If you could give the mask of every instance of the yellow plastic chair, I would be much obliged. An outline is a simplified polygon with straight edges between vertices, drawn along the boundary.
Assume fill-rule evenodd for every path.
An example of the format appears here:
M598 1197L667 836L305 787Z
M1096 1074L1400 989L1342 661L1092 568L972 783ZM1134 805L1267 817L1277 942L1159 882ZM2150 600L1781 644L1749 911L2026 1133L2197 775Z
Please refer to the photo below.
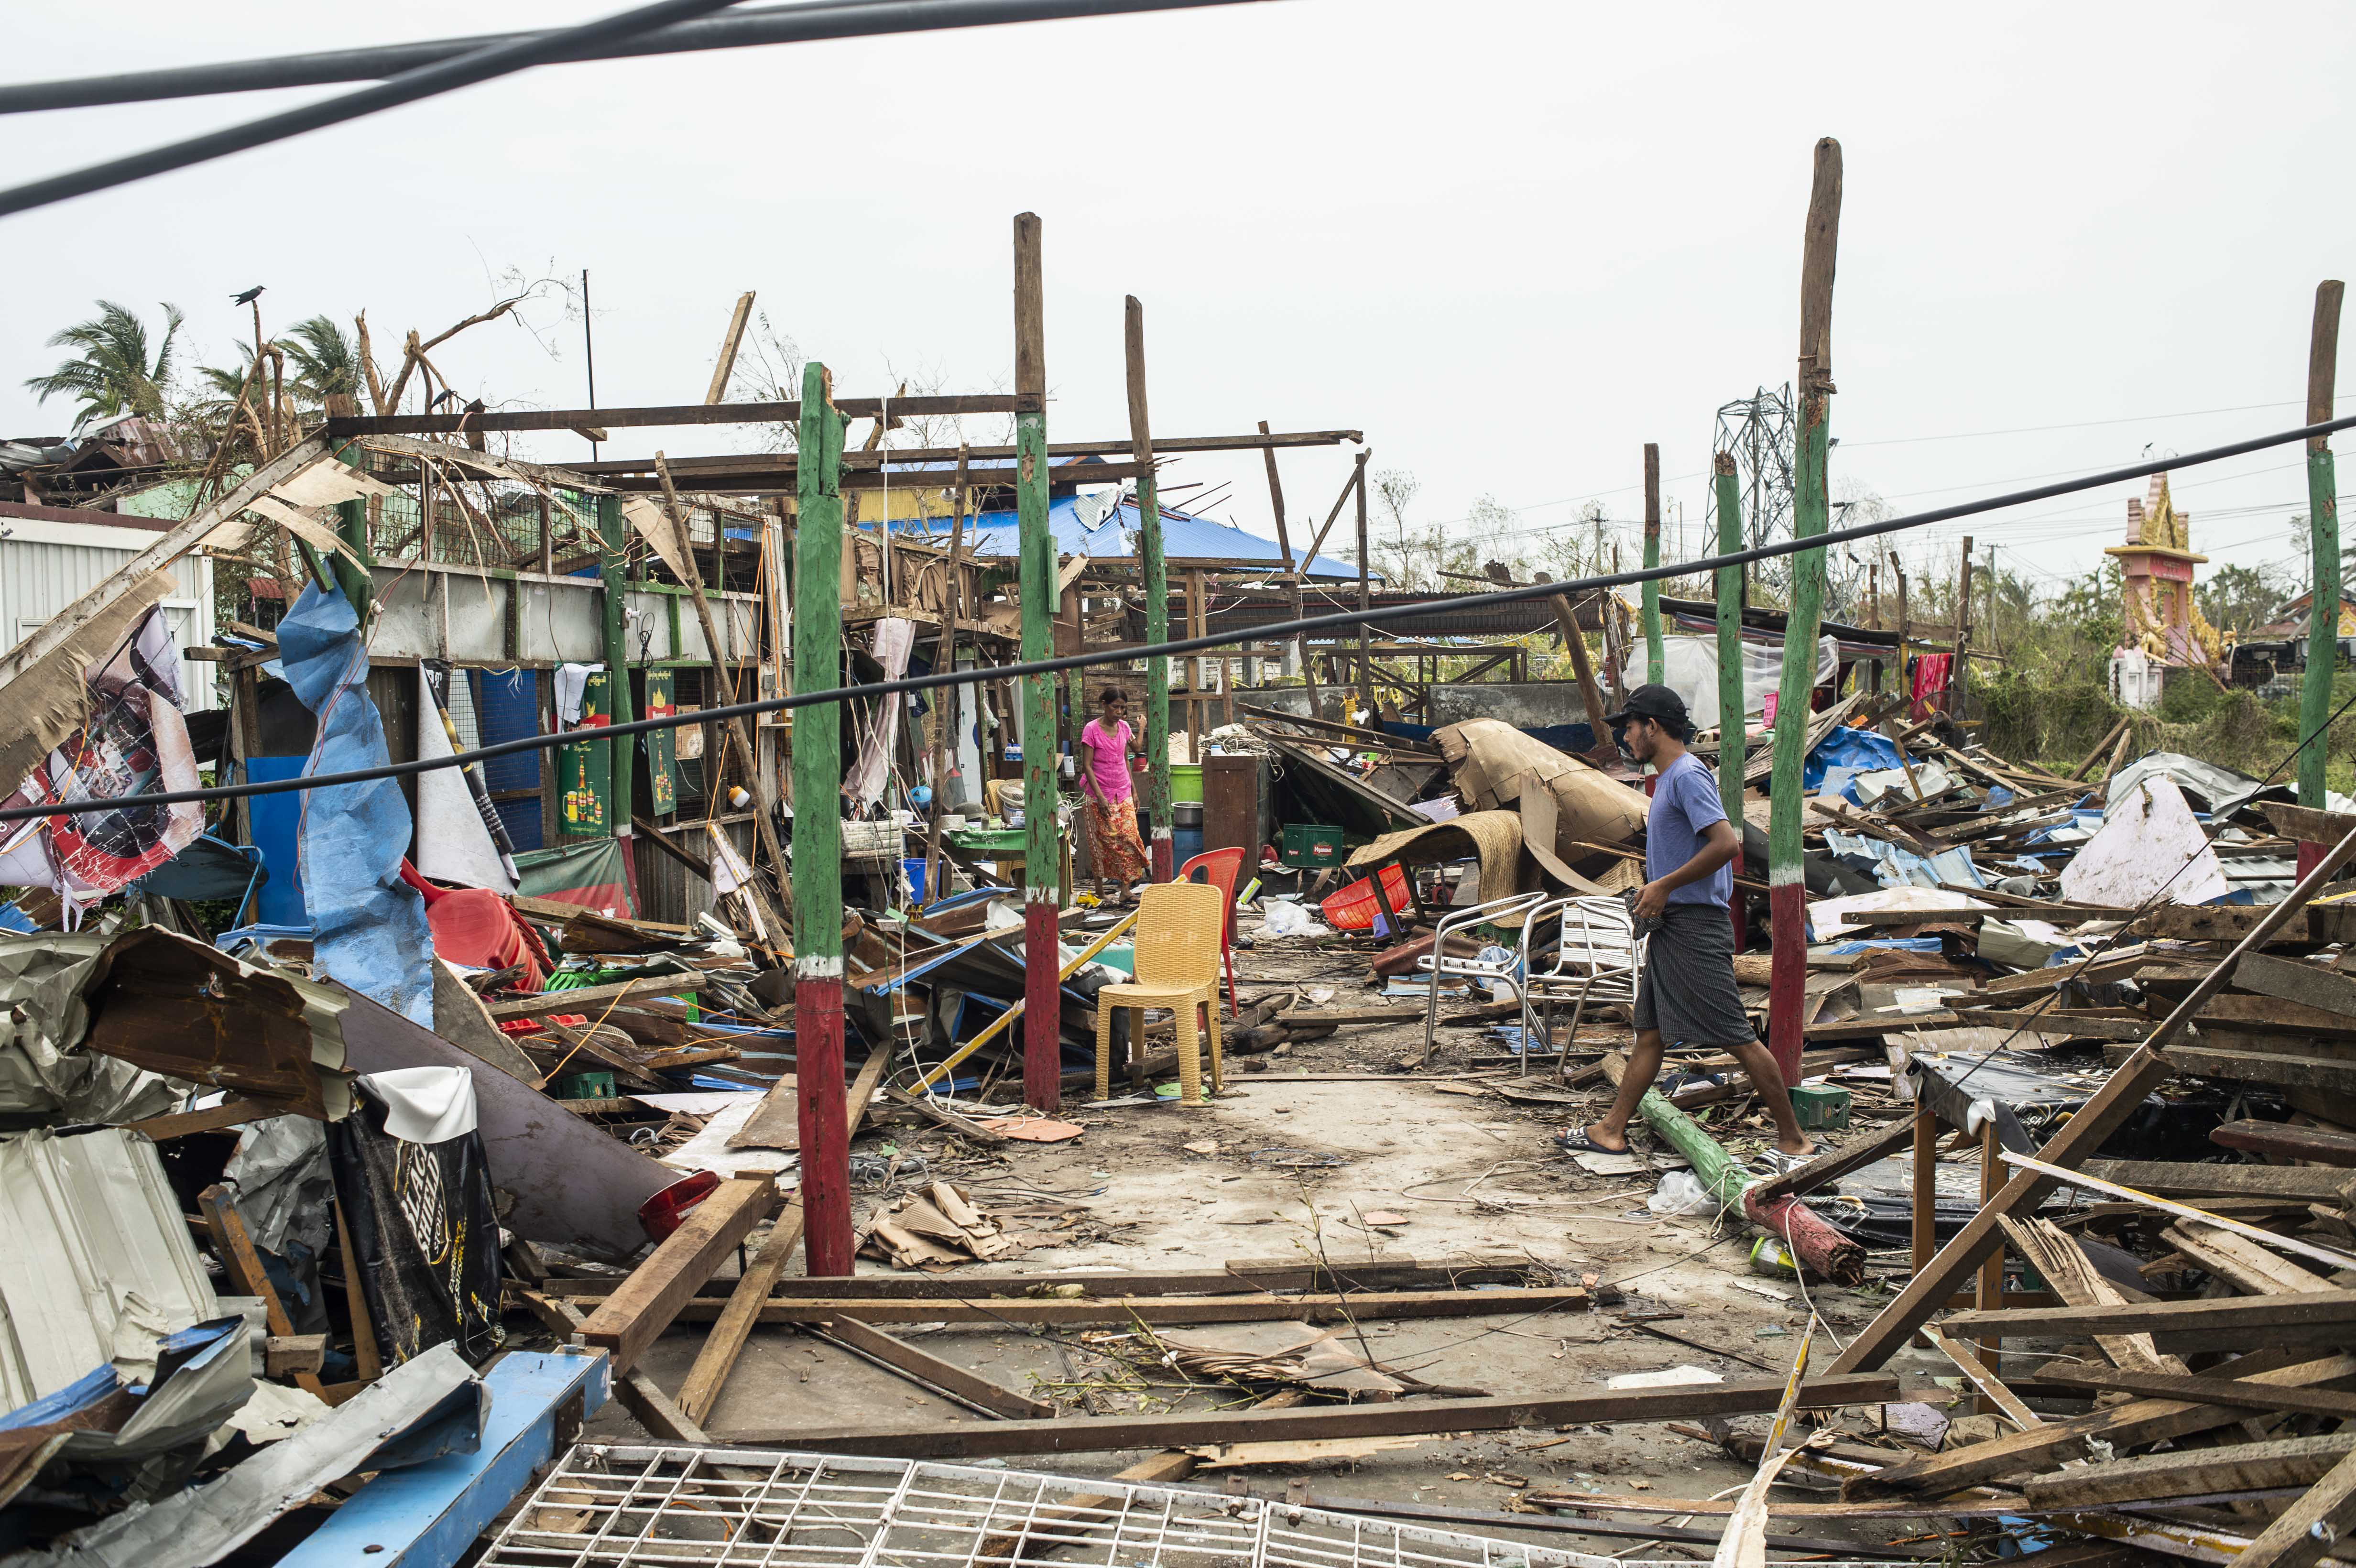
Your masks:
M1142 1064L1143 1010L1162 1007L1174 1012L1182 1103L1192 1106L1203 1103L1197 1009L1206 1016L1211 1050L1211 1083L1214 1093L1223 1086L1222 1038L1218 996L1221 943L1226 911L1226 897L1218 887L1205 883L1175 882L1151 884L1143 891L1133 944L1135 982L1105 986L1097 996L1097 1099L1109 1098L1113 1014L1125 1008L1131 1014L1130 1035L1131 1074Z

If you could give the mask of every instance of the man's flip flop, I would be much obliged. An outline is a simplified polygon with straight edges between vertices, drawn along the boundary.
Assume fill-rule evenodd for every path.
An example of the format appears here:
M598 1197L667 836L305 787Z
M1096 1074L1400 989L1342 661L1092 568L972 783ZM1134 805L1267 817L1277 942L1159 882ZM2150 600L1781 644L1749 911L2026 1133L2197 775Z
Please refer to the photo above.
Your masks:
M1555 1140L1560 1149L1567 1154L1588 1152L1608 1155L1622 1155L1631 1152L1628 1148L1612 1149L1592 1140L1583 1129L1568 1129L1556 1135Z

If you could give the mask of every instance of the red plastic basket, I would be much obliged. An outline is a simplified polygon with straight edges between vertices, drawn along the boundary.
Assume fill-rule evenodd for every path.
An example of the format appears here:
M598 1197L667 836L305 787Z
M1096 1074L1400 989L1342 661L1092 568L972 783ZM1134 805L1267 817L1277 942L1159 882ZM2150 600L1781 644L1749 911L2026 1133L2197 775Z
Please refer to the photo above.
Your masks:
M1321 908L1328 924L1340 931L1373 931L1380 912L1373 879L1362 879L1341 888L1323 901ZM1388 865L1379 871L1383 891L1394 914L1403 919L1412 906L1406 873L1398 865Z

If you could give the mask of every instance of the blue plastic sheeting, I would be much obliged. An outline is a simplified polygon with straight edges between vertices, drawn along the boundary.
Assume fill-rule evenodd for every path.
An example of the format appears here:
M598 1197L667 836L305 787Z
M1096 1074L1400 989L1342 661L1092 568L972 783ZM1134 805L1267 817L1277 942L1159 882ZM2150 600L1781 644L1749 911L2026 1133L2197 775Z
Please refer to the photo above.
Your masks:
M513 669L467 671L473 688L480 742L486 746L541 733L539 671ZM541 788L541 752L519 752L488 760L483 766L486 783L515 850L527 851L543 848ZM531 799L498 800L500 793L523 790L535 791Z
M398 874L413 822L397 780L387 778L302 792L299 839L305 903L320 972L423 1026L433 1023L432 941L422 899ZM305 773L333 773L385 765L390 760L380 715L365 687L369 661L352 607L339 591L331 594L310 581L277 629L289 684L317 720L317 734Z
M262 924L308 928L297 842L305 795L299 791L249 796L252 844L261 853L269 873L258 892L252 916ZM257 756L245 759L245 769L250 782L270 782L299 776L305 772L307 758L300 756Z
M1845 767L1854 772L1872 772L1902 766L1901 756L1895 743L1878 732L1838 724L1805 754L1802 783L1807 793L1815 794L1823 787L1828 769Z
M0 905L0 932L27 934L32 933L41 929L15 902Z
M1973 861L1969 847L1959 845L1929 859L1880 840L1826 827L1825 837L1827 850L1837 856L1866 858L1875 861L1873 875L1883 888L1904 886L1937 887L1948 882L1985 888L1987 883Z
M1261 562L1280 571L1283 560L1277 542L1231 525L1163 507L1161 514L1165 558L1173 560L1215 560L1226 565L1245 566ZM1050 503L1049 524L1057 554L1084 554L1095 560L1134 558L1138 553L1133 541L1142 524L1138 507L1124 501L1092 529L1082 521L1076 497L1062 497ZM1019 521L1014 510L979 513L965 519L966 549L978 558L1013 558L1019 554ZM895 519L894 531L922 535L946 548L954 519L945 517ZM1310 576L1356 581L1356 565L1320 555L1305 568Z
M1833 944L1823 950L1832 955L1844 956L1875 951L1936 953L1942 949L1941 938L1933 937L1899 938L1898 937L1847 940ZM1926 918L1934 918L1937 912L1926 912Z

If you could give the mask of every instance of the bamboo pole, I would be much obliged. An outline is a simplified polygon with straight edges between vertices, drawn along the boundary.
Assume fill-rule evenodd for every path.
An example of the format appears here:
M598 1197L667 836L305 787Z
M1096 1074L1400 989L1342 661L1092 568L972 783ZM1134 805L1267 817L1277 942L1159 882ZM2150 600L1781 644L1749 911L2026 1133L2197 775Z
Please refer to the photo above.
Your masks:
M1150 426L1145 360L1143 305L1134 295L1125 302L1124 347L1133 461L1141 467L1137 491L1146 618L1145 639L1149 647L1169 642L1168 580ZM1153 655L1147 661L1144 748L1148 763L1145 805L1151 830L1151 875L1155 881L1168 881L1174 874L1170 752L1170 700L1169 660Z
M2332 706L2332 688L2338 660L2340 585L2339 531L2337 522L2335 461L2325 437L2309 438L2307 464L2310 503L2311 594L2307 666L2303 677L2300 713L2301 734L2308 738L2300 752L2296 770L2299 805L2319 811L2326 806L2327 727ZM2308 423L2325 422L2334 417L2339 321L2344 287L2339 280L2327 280L2318 285L2312 322L2308 395ZM2322 845L2301 843L2297 864L2303 874L2322 853Z
M1660 460L1658 443L1647 443L1644 444L1644 517L1643 541L1644 568L1649 571L1660 565L1661 536ZM1657 685L1665 679L1665 664L1658 580L1646 580L1641 590L1643 631L1646 650L1646 682Z
M1727 565L1716 571L1718 688L1719 720L1719 782L1722 810L1740 834L1743 830L1747 741L1744 669L1740 632L1743 568ZM1718 550L1722 555L1733 555L1742 549L1740 502L1735 458L1730 453L1719 453L1713 464L1719 528ZM1745 893L1738 887L1730 889L1729 903L1737 952L1746 945Z

